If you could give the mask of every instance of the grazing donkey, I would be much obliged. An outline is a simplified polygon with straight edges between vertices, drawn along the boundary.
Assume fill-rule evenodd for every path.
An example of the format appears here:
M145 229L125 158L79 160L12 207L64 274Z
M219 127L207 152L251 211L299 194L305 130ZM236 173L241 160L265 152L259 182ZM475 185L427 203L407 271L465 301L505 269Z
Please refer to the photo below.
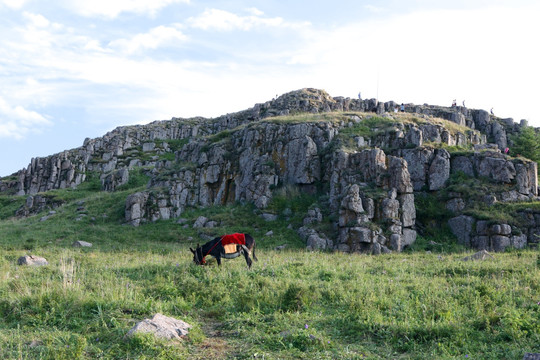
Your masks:
M255 254L255 242L252 236L248 234L235 233L216 238L200 246L198 243L195 250L191 248L190 249L194 256L193 259L194 263L198 265L204 265L206 262L204 257L210 255L217 259L218 266L221 265L221 258L231 259L239 256L243 254L246 260L247 266L251 269L252 261L249 255L253 252L253 258L256 262L258 260Z

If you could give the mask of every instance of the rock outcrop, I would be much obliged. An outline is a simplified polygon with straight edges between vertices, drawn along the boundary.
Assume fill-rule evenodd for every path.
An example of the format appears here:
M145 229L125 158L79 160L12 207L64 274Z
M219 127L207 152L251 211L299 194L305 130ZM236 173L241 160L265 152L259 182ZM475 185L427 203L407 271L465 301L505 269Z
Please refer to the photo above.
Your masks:
M0 192L29 196L26 203L18 212L17 216L28 216L59 205L41 194L53 189L75 188L89 179L104 191L124 190L135 178L132 171L144 172L150 179L145 190L128 196L125 203L125 221L135 227L146 222L180 217L186 208L251 202L259 209L266 209L272 198L274 189L283 186L294 186L311 193L325 189L330 210L334 215L337 238L331 238L313 228L321 219L322 213L309 215L299 232L310 249L336 249L344 251L378 253L401 250L414 243L417 235L416 223L415 192L443 192L452 176L462 173L472 178L485 179L501 186L502 190L483 195L482 201L488 203L538 200L537 164L533 162L512 158L500 152L508 145L508 134L516 133L526 123L517 124L511 119L499 119L482 110L472 110L462 107L445 107L405 104L405 114L393 113L398 105L393 102L381 103L374 99L362 100L330 96L322 90L301 89L246 110L212 119L196 118L153 122L147 125L120 127L97 139L86 139L81 147L44 158L34 158L27 168L0 182ZM534 223L525 228L513 228L510 237L505 226L478 233L478 220L464 214L472 201L459 192L451 192L443 205L456 216L450 222L461 242L467 246L498 251L510 246L520 247L535 241L540 225L533 214ZM476 150L451 154L447 149L454 146Z

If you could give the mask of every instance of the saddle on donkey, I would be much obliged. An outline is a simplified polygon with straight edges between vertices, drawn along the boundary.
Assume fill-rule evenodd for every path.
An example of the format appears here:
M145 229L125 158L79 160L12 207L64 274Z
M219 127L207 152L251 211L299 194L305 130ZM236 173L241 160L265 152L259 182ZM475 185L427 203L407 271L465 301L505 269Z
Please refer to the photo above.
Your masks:
M245 245L246 244L245 239L245 234L241 233L236 233L232 234L228 234L221 237L221 243L224 249L223 257L228 258L234 258L238 256L242 253L242 248L249 253L250 252Z

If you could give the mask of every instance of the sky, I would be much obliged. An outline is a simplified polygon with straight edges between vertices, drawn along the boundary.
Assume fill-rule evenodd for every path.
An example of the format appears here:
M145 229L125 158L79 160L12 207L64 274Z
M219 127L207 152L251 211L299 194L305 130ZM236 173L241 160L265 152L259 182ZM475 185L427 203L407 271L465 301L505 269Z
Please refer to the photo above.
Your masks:
M287 92L308 87L323 89L333 96L356 97L361 90L362 97L396 102L450 106L453 98L471 108L490 109L499 117L529 120L530 125L540 127L538 104L540 77L539 63L540 2L536 0L372 0L289 0L222 0L218 1L170 0L0 0L0 176L6 176L27 167L33 157L43 157L81 146L85 138L98 137L119 126L141 124L178 117L214 117L246 109Z

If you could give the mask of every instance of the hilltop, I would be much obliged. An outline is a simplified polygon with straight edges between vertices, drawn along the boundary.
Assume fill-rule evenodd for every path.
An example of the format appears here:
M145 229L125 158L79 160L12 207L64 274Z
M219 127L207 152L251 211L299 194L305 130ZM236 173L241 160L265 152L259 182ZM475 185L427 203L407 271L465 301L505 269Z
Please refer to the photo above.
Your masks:
M30 216L66 205L67 201L55 195L54 190L79 188L83 184L97 191L127 193L122 205L125 224L136 226L161 220L178 219L189 209L236 204L253 204L255 213L267 219L289 221L292 216L303 216L303 221L295 227L308 248L373 253L401 251L415 243L419 231L425 238L449 227L461 244L478 249L501 251L510 247L536 246L540 232L540 216L536 163L522 157L505 154L505 149L512 146L511 136L519 134L527 123L494 117L485 111L456 107L405 104L405 112L395 112L398 103L333 97L322 90L301 89L243 111L214 118L179 118L142 125L120 127L98 138L85 140L81 147L42 158L33 158L28 167L0 181L0 193L25 200L12 216ZM273 201L277 194L294 194L310 193L317 199L304 214L291 214L292 210Z

